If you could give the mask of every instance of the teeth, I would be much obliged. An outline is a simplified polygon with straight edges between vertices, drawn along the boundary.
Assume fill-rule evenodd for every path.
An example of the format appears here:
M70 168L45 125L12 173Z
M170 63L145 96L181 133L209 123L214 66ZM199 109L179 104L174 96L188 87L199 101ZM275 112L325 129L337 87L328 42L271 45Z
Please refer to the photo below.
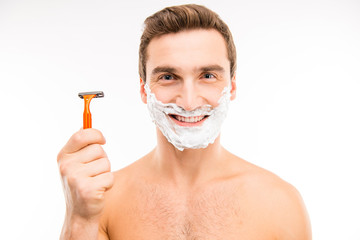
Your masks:
M195 123L201 121L205 116L185 117L177 115L175 115L175 117L178 121L191 123Z

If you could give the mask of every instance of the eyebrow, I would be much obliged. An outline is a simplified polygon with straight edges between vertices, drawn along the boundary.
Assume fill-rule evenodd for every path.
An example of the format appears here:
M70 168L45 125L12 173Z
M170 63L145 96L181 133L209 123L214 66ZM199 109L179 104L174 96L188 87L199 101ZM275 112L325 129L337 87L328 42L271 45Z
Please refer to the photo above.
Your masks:
M154 68L152 71L151 75L155 75L159 73L162 73L167 72L172 73L176 72L176 69L172 67L164 66L161 66Z
M212 65L201 67L198 69L203 72L214 71L221 72L225 72L225 69L219 65L218 65L214 64L216 65Z
M176 73L177 71L177 69L173 67L167 66L159 66L155 68L152 71L151 75L155 75L159 73L162 73L166 72L171 73ZM225 69L219 65L215 64L216 65L211 65L205 66L195 69L197 71L206 72L210 71L225 72Z

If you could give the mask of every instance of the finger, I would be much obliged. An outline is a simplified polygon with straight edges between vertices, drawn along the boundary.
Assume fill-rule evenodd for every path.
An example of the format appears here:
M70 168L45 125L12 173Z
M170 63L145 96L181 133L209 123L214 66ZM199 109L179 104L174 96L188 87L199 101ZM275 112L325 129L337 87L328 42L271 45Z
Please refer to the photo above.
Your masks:
M82 170L82 174L85 176L87 176L94 177L104 173L109 172L111 171L111 167L110 162L107 158L102 158L97 160L96 160L86 164L85 165Z
M91 144L72 154L70 154L72 161L76 161L82 163L88 163L102 158L106 158L107 156L106 152L104 150L101 145L97 144Z
M66 154L68 153L72 153L78 151L83 148L91 144L99 144L103 145L106 141L104 137L100 131L92 128L88 128L90 129L81 129L73 135L65 145L61 151L62 152Z
M107 158L107 154L106 153L103 149L101 145L97 144L92 144L83 148L77 152L69 154L62 154L61 159L60 161L58 158L58 163L61 164L70 164L70 165L78 163L84 164L103 158Z
M92 183L97 189L101 190L105 191L104 192L108 190L113 186L114 182L114 174L111 172L107 172L98 175L92 178Z

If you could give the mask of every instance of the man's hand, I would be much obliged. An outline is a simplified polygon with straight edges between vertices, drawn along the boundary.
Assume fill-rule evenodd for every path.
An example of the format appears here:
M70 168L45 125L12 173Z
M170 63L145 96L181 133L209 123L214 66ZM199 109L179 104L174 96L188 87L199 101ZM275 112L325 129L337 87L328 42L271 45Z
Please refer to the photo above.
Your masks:
M64 236L73 236L75 228L79 227L88 229L87 239L91 236L97 234L97 228L100 216L104 206L104 195L106 191L112 187L114 180L113 175L110 171L110 163L101 145L105 144L105 139L99 130L91 129L81 129L72 136L60 152L57 159L62 180L66 202L66 218L62 235L66 239L73 238Z

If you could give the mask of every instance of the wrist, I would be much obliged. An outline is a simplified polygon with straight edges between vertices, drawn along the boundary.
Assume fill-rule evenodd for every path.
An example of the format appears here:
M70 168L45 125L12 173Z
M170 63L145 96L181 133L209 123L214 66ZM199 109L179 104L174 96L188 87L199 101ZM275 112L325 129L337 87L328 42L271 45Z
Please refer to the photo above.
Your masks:
M77 239L75 240L86 239L88 240L93 239L97 239L99 224L99 218L84 218L75 214L66 214L65 220L61 234L60 240L68 240Z

